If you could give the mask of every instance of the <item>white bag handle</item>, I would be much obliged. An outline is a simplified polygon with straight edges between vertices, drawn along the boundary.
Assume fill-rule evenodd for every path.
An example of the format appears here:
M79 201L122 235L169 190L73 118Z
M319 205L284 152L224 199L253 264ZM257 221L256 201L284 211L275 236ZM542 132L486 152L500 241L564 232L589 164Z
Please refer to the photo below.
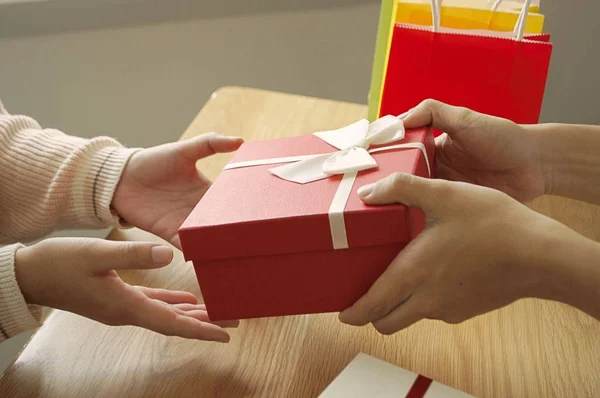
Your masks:
M531 3L531 0L525 0L516 23L513 33L514 38L518 41L522 41L524 36L525 29L527 17L528 16ZM434 32L439 32L440 28L441 2L443 0L431 0L432 14L432 27ZM503 0L495 0L491 7L491 11L495 12L501 4Z
M440 27L440 16L441 4L441 0L431 0L432 18L432 27L434 32L438 32Z
M519 42L523 40L526 22L529 12L531 0L525 0L517 21L514 32L514 35Z
M503 0L495 0L491 6L491 11L495 12L501 4Z

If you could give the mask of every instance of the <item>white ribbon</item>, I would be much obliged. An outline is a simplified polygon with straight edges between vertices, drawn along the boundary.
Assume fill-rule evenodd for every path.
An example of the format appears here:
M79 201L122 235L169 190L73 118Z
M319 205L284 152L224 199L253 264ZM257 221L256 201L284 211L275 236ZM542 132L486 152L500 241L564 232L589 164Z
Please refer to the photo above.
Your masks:
M316 133L312 134L339 150L335 152L320 154L264 159L231 163L226 166L224 170L262 165L288 163L288 164L270 169L271 173L287 181L303 184L327 178L332 175L343 175L342 180L335 194L328 212L332 239L334 249L347 249L348 245L344 217L344 210L351 193L358 172L377 167L377 163L370 153L401 149L420 149L423 154L430 177L431 171L425 146L421 142L387 145L405 138L405 131L403 123L399 118L389 115L376 120L370 124L366 118L337 130ZM373 145L385 145L381 147L369 149Z
M294 163L270 169L270 172L286 180L302 184L326 178L332 175L357 172L377 167L376 160L368 153L368 148L373 145L384 145L404 138L405 132L403 122L396 117L387 115L369 124L368 120L364 119L338 130L314 133L319 138L339 150L338 152L316 156Z

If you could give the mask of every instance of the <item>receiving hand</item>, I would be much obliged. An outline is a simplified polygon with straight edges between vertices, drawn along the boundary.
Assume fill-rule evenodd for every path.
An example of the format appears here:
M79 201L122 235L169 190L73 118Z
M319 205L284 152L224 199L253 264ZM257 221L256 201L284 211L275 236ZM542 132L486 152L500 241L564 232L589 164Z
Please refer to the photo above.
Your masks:
M544 194L546 190L546 185L540 159L538 144L530 131L508 120L481 114L465 108L454 107L434 100L426 100L404 116L405 128L415 128L425 126L431 126L446 133L436 138L436 157L438 177L449 180L473 183L499 190L520 201L528 201Z
M198 160L216 153L235 151L242 143L242 138L228 137L210 133L184 141L162 145L140 151L133 155L125 169L113 197L112 206L127 223L152 233L168 241L180 249L180 244L177 232L179 228L210 186L210 181L197 171L196 164Z
M400 203L421 209L426 215L426 228L400 252L398 256L362 298L339 315L343 323L362 326L371 323L381 332L387 334L401 330L424 318L437 319L452 323L457 323L498 308L524 297L552 297L551 289L562 284L565 279L559 278L543 259L549 247L557 247L556 242L568 242L583 239L563 225L533 211L499 191L465 183L426 179L406 174L395 174L372 185L359 188L359 195L365 203L373 205Z
M229 342L229 334L220 327L236 327L239 322L234 321L210 323L204 304L198 304L195 296L187 292L132 286L124 282L114 271L124 269L154 269L169 265L174 255L170 247L150 243L116 242L94 239L63 239L47 239L32 246L16 250L15 269L17 280L27 303L41 305L76 313L108 325L132 325L142 327L165 335L196 339Z

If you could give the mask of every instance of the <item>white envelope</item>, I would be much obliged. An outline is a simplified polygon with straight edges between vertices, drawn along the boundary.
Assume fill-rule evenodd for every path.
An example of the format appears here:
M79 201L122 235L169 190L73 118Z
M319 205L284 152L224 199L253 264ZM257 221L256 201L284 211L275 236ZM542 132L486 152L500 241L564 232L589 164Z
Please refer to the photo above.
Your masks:
M387 398L415 397L432 398L464 398L472 396L409 371L368 355L360 353L321 394L319 398L356 398L360 397Z

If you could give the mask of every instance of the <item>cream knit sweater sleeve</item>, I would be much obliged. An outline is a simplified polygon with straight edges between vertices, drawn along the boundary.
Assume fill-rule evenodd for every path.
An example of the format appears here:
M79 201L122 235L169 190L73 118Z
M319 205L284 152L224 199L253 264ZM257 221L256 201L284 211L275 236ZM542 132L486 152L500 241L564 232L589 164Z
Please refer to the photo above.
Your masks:
M119 216L110 208L112 197L127 162L135 150L126 149L113 139L106 137L100 137L89 140L70 136L54 129L42 129L36 121L27 116L9 115L0 102L0 246L0 264L0 341L39 326L42 314L41 308L26 304L15 278L14 259L16 250L22 246L16 242L31 240L42 236L55 229L75 227L98 228L110 226L119 226Z

